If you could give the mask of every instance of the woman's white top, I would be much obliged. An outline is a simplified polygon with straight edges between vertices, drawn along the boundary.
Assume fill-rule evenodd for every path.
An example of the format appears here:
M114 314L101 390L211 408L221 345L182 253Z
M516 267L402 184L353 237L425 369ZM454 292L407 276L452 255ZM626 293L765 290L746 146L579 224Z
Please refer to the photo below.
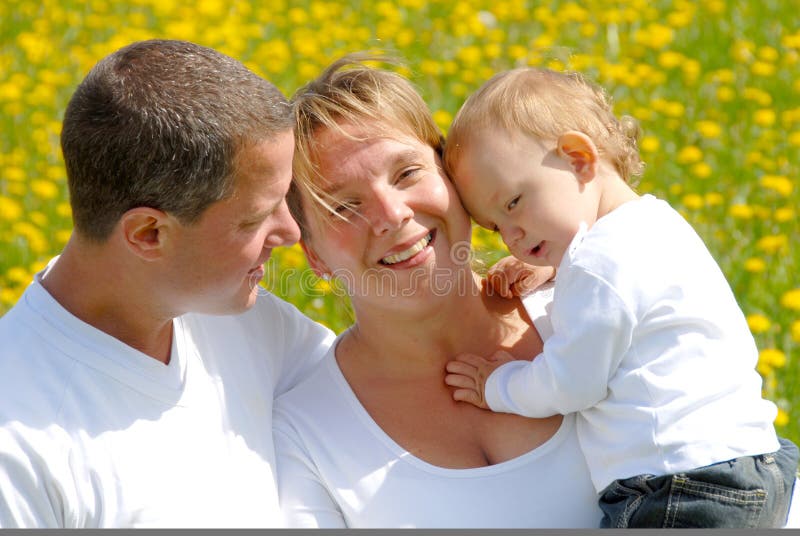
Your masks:
M469 469L447 469L430 464L408 453L380 428L357 399L338 366L332 349L313 376L276 401L274 428L281 506L290 527L422 527L461 528L534 527L598 527L601 517L585 461L578 446L574 415L566 416L557 432L544 444L517 458L495 465Z

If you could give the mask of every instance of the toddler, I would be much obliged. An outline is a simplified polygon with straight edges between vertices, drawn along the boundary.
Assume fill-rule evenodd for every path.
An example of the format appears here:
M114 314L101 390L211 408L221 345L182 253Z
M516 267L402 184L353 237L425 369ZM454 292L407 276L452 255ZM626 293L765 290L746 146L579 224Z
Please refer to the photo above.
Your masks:
M643 171L636 144L638 128L631 117L615 118L606 93L578 74L526 68L498 74L467 100L455 118L445 148L444 162L467 210L478 224L499 232L513 255L527 264L558 267L550 316L552 334L544 333L544 351L531 361L515 361L503 351L488 358L463 354L447 364L446 384L455 387L453 398L496 411L539 417L578 412L578 433L604 513L603 527L780 527L785 523L799 461L796 445L777 437L773 425L777 407L761 397L761 379L755 370L758 350L726 279L700 238L685 220L665 202L650 195L639 196L627 182Z

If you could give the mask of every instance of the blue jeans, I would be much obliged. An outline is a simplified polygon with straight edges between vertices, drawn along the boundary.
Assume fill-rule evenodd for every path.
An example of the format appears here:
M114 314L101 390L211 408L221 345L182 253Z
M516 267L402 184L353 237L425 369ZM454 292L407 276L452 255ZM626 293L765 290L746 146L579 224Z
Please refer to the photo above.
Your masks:
M742 457L679 474L662 476L642 475L615 481L603 490L600 496L600 507L604 513L601 528L778 528L785 525L798 468L798 447L789 441L779 437L781 449L774 453Z

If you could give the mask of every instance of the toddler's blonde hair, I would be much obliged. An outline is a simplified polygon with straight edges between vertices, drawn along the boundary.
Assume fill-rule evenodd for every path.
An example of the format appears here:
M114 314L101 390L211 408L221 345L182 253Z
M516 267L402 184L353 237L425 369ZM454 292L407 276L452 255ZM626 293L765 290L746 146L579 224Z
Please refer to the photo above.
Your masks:
M500 128L512 133L519 132L544 140L556 140L564 133L571 130L583 132L593 140L601 156L613 164L622 178L630 183L633 177L641 174L644 168L638 151L637 140L640 132L638 122L630 116L615 117L610 98L604 89L589 82L581 73L556 71L536 68L519 68L495 75L466 100L454 119L447 137L444 154L445 167L450 174L455 169L461 152L477 130L490 127Z

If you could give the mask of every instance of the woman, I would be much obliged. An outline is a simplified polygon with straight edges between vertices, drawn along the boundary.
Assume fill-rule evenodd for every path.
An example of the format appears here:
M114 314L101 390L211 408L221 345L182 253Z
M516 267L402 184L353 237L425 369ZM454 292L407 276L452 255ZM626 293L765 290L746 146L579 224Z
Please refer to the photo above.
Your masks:
M333 527L597 527L601 516L575 434L573 416L532 419L488 412L455 402L443 380L445 362L461 352L490 354L502 347L519 358L538 354L543 343L521 303L482 291L480 278L471 271L465 249L471 234L470 221L440 165L441 135L424 103L408 81L395 74L358 64L354 69L341 70L354 59L343 58L294 96L298 121L295 172L297 184L289 199L303 236L303 246L313 270L322 277L337 277L349 291L356 320L337 340L327 358L311 378L277 402L274 425L282 504L290 526Z

